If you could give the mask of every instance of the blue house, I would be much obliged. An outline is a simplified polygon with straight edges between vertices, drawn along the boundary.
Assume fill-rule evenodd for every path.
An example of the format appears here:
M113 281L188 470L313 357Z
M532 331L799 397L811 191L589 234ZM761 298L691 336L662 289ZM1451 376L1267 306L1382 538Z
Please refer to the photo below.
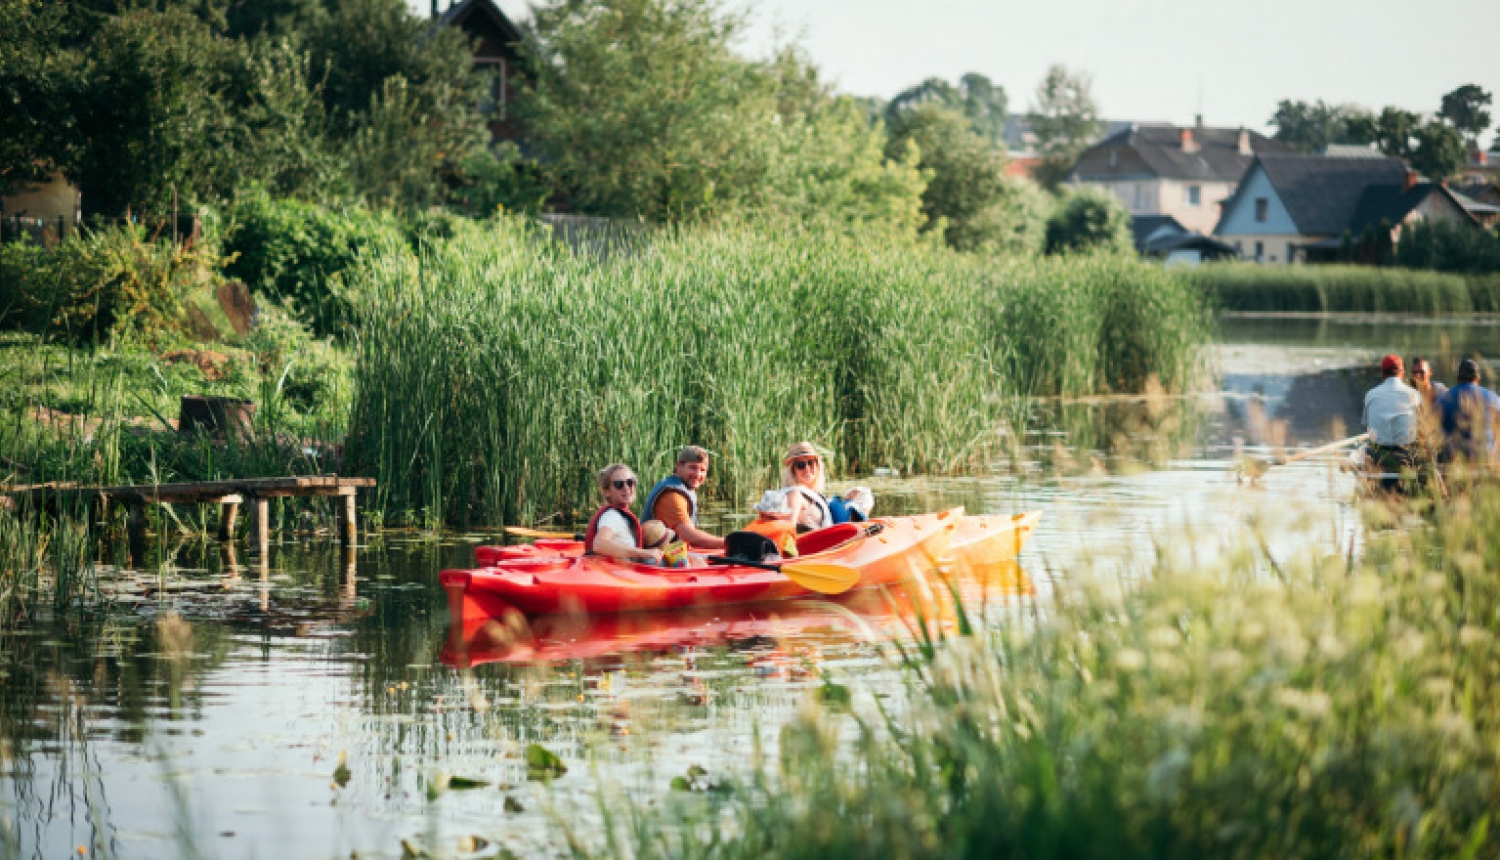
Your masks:
M1452 220L1479 226L1478 220L1444 184L1422 181L1401 159L1381 157L1337 157L1283 153L1258 154L1233 196L1225 202L1214 236L1236 248L1241 258L1264 263L1319 262L1339 260L1348 239L1358 240L1370 229L1389 229L1392 246L1399 242L1402 226L1425 219Z

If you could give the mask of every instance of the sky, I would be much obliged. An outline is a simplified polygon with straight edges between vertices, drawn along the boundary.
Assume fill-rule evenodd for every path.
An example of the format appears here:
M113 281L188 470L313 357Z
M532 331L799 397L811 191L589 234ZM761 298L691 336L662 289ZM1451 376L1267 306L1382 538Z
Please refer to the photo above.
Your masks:
M1013 111L1024 111L1049 65L1057 63L1092 75L1093 91L1105 119L1191 123L1200 112L1206 125L1265 129L1279 99L1352 103L1376 109L1389 104L1428 114L1438 108L1442 95L1467 82L1500 93L1500 0L1091 0L765 0L737 0L752 18L741 49L754 56L766 56L779 41L797 41L843 93L889 97L930 76L955 80L967 71L982 73L1006 89ZM530 18L527 0L496 0L504 12L519 22ZM428 0L408 0L425 13ZM1500 121L1500 104L1491 111Z

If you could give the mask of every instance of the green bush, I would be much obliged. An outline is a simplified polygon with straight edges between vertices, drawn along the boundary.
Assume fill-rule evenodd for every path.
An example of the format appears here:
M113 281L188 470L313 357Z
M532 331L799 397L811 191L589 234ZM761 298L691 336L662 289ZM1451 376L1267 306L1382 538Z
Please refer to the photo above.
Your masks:
M224 273L245 282L253 291L291 307L297 317L319 335L345 334L358 298L350 293L346 274L364 250L374 244L401 238L401 226L393 216L355 208L336 210L292 199L274 199L262 192L247 195L236 208L223 249L232 259Z
M0 325L38 333L54 334L77 343L115 337L137 338L152 346L178 338L199 339L216 337L219 330L210 316L213 304L203 298L211 296L221 259L210 241L191 247L176 245L168 239L152 237L143 226L128 224L79 230L52 248L44 248L19 239L0 248Z
M1045 250L1049 254L1083 251L1102 251L1125 254L1134 252L1129 213L1110 192L1084 186L1064 189L1058 203L1046 222Z
M1191 280L1212 304L1223 310L1277 312L1335 312L1453 314L1488 312L1496 309L1496 285L1493 279L1466 279L1458 275L1405 269L1347 265L1262 266L1251 264L1230 263L1206 265L1181 276Z
M1473 274L1500 273L1500 235L1491 230L1479 229L1467 224L1426 219L1404 228L1396 250L1395 261L1398 265L1409 268Z

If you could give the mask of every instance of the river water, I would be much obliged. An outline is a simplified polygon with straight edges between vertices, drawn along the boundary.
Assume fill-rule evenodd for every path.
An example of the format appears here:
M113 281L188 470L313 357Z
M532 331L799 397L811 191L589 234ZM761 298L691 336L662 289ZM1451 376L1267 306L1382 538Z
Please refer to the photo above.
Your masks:
M495 535L451 536L438 540L397 533L376 537L350 555L320 536L278 544L267 559L235 557L211 542L174 546L166 573L130 576L113 611L67 622L39 623L3 639L0 717L0 857L118 856L401 857L404 843L444 856L545 856L564 852L570 833L588 841L600 831L599 788L650 804L680 776L700 787L744 770L779 727L829 689L849 691L856 704L900 687L886 644L907 629L900 606L873 594L838 603L811 601L684 615L644 614L613 619L540 619L505 636L468 639L450 630L438 570L472 566L473 547ZM1254 485L1239 482L1236 455L1268 455L1276 445L1303 446L1357 432L1361 400L1380 354L1427 355L1446 379L1465 355L1500 353L1500 325L1438 325L1423 320L1238 318L1223 321L1219 342L1208 353L1220 384L1203 396L1040 406L1038 432L988 476L950 479L868 478L886 514L964 506L971 512L1045 511L1017 569L965 588L965 599L992 623L1028 623L1056 590L1085 573L1138 577L1162 554L1203 565L1254 528L1273 557L1356 551L1360 534L1350 481L1326 457L1274 469ZM568 770L547 785L530 778L525 752L534 744L559 757ZM730 525L737 514L719 509L709 514Z

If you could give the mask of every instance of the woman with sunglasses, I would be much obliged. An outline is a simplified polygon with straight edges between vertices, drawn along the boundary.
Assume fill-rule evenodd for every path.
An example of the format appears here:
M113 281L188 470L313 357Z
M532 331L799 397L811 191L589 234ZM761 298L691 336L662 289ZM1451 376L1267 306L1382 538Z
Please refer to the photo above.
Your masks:
M821 456L810 442L799 442L791 446L783 460L782 469L783 489L792 508L792 519L799 533L835 525L835 518L825 495L826 477L824 465Z
M661 564L662 550L644 546L641 523L629 506L635 501L638 480L633 471L625 464L611 464L599 472L599 484L606 503L593 514L585 534L585 548L588 553L648 564Z

